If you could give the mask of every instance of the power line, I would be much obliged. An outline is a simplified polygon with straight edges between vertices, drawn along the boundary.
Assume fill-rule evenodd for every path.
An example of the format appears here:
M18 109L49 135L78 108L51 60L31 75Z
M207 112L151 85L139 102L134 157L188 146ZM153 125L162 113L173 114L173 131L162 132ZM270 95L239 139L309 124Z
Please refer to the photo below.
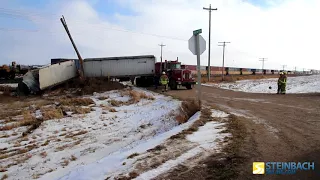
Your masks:
M129 30L125 30L116 28L108 27L110 28L104 27L99 27L101 28L110 30L121 31L130 33L146 35L162 38L170 39L174 40L185 41L189 41L186 39L182 39L177 37L173 37L161 35L150 33L141 32ZM37 16L42 14L40 14L34 15L26 13L25 14L21 13L18 13L17 16L28 20L32 19L30 17L26 17L26 15L35 17L36 18L42 18L46 16ZM101 25L105 26L105 24L99 23L88 23L85 25ZM83 21L69 20L72 22L79 23L83 23ZM15 14L9 13L6 14L8 15L15 16ZM12 11L15 12L19 12L17 11ZM35 21L33 18L32 21ZM2 9L4 8L0 8L0 10Z
M211 5L210 3L209 8L207 8L203 7L203 10L208 10L209 12L209 44L208 59L208 80L210 83L211 69L210 59L211 51L211 13L213 10L217 10L217 8L213 9L212 10Z
M217 45L219 46L223 46L223 61L222 74L222 80L224 80L224 63L225 49L226 43L230 43L231 42L227 42L223 41L225 42L219 42L217 43L222 43L222 45Z

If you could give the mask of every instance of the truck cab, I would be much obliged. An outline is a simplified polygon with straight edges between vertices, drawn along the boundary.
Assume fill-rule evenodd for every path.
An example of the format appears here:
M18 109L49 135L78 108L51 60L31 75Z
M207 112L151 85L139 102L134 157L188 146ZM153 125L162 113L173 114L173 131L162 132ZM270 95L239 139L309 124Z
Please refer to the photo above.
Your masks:
M194 79L192 78L191 71L187 69L181 67L181 62L178 62L178 60L174 61L169 61L165 60L165 62L157 62L156 65L155 69L156 73L156 76L160 77L161 75L161 71L166 73L169 79L169 87L174 90L182 86L186 87L188 89L192 89L192 87L195 83Z

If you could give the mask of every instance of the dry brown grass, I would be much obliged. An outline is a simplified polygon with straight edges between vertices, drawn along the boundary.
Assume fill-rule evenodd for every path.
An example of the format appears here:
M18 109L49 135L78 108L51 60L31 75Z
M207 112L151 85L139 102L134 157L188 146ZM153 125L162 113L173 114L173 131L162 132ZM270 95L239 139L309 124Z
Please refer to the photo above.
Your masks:
M4 174L1 179L2 180L4 180L8 178L8 175L6 174Z
M74 134L72 134L72 133L65 136L67 138L73 138L71 137L82 135L88 133L88 131L84 130L82 130Z
M47 146L49 144L50 140L46 140L41 146Z
M77 160L77 156L76 158L73 154L70 158L71 161L73 161Z
M188 101L183 101L179 110L179 113L175 118L179 123L180 124L187 122L189 118L195 114L196 112L200 111L200 107L198 103L194 100L186 100Z
M18 142L15 142L13 147L18 147L22 145Z
M2 111L1 109L0 115L0 119L4 119L7 118L5 121L5 123L11 122L12 120L11 118L16 116L21 115L22 111L21 113L21 110L14 110L16 109L7 110L3 109Z
M80 90L82 90L81 94L91 94L95 92L103 92L113 90L119 90L124 88L126 87L122 84L118 82L108 81L108 78L86 78L84 82L83 83L79 82L78 83L74 83L74 87L77 88L83 88Z
M108 102L113 106L117 107L121 106L124 102L116 100L109 100Z
M40 155L42 158L48 157L47 156L47 152L43 151L45 152L41 152Z
M59 101L62 105L71 106L87 106L93 104L95 104L93 100L89 98L63 98L65 99L60 99Z
M140 98L140 93L136 91L132 90L130 91L129 92L129 96L131 97L131 101L133 101L133 103L136 103L140 101L141 97Z
M63 106L60 108L64 111L62 112L72 112L74 114L86 114L91 112L91 108L89 108L78 106Z
M23 118L23 120L18 121L20 122L11 123L11 124L0 127L0 131L4 131L13 129L17 127L26 126L28 126L34 124L36 122L36 118L33 116L29 110L26 110L22 112Z
M140 92L140 97L144 99L152 100L156 99L154 97L150 95L146 95L146 93L142 92Z
M104 100L109 98L109 96L101 96L96 99L100 100Z
M112 108L111 109L110 107L109 112L117 112L116 109Z
M8 170L2 166L0 166L0 172L6 172Z
M91 112L91 110L92 109L88 108L77 107L76 109L75 107L74 113L79 114L86 114Z
M75 145L79 145L82 141L83 140L79 140L73 143L74 147Z
M140 102L141 99L153 100L156 98L152 97L154 96L148 95L146 93L133 90L129 89L131 90L125 90L120 92L121 96L129 96L130 98L130 100L129 101L124 103L124 104L129 105L131 104Z
M15 88L8 86L0 86L0 91L4 92L3 93L3 95L8 96L9 96L11 92L15 90Z
M131 155L126 158L129 159L130 159L135 157L139 155L139 153L135 153L131 154Z
M1 135L0 138L6 138L11 137L7 134L3 134L5 135Z
M43 116L43 120L59 119L63 118L64 116L62 110L59 108L41 108L42 116Z
M65 160L61 162L61 164L63 167L68 166L69 162L69 160L65 159Z
M70 146L71 145L66 144L61 146L60 146L55 149L55 152L62 151L66 148Z

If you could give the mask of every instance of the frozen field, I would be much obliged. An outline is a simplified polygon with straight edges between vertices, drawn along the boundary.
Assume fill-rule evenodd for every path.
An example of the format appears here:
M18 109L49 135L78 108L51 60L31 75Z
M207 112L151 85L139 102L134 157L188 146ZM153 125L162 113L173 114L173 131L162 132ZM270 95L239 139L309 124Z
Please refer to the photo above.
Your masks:
M90 111L82 114L74 114L67 111L65 116L60 118L47 119L31 133L23 137L20 135L27 130L27 126L10 126L19 121L23 121L24 115L15 116L8 118L0 119L1 124L0 139L0 177L6 174L9 179L75 179L80 180L114 178L138 170L140 175L136 179L149 179L167 171L181 163L200 154L205 154L209 149L218 151L220 147L217 143L229 134L221 134L223 123L215 122L210 122L185 138L180 145L175 142L173 148L158 156L149 150L166 142L171 136L175 135L188 128L201 117L199 111L186 123L179 125L176 116L180 113L181 101L159 94L136 88L123 90L116 90L103 93L95 93L91 96L83 96L82 98L92 99L92 103L81 107ZM27 109L34 108L33 115L38 118L46 115L42 107L38 108L31 104ZM229 116L222 112L213 111L213 116L224 118ZM151 166L155 156L164 164L160 166ZM63 106L56 104L44 105L48 109ZM142 162L147 165L142 168L138 165ZM172 153L177 153L175 157L170 157ZM181 153L181 149L186 149L185 153Z
M234 83L206 84L202 84L206 86L211 86L218 87L223 89L227 89L237 91L249 92L254 93L276 93L277 91L277 78L273 78L271 79L249 80L244 80L238 81ZM304 76L292 77L288 77L287 84L287 93L311 93L320 92L320 75L313 75L311 76Z

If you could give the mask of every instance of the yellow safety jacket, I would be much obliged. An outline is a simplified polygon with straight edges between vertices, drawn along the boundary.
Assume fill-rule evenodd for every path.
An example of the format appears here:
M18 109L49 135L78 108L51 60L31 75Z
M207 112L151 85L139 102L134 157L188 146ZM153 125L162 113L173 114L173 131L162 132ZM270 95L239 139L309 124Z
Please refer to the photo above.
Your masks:
M160 84L165 85L167 85L169 81L167 76L166 75L162 75L160 78Z

